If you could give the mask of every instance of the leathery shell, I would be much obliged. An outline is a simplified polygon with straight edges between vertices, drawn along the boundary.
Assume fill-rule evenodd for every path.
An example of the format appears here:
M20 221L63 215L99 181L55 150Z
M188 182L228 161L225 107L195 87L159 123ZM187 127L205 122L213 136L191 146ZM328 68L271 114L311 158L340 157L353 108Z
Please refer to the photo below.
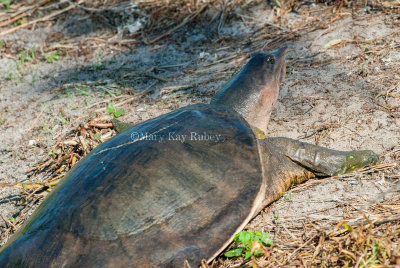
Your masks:
M262 183L262 173L257 141L250 127L240 115L224 106L199 104L185 107L135 126L99 146L77 164L51 193L0 255L0 267L28 266L33 267L98 267L157 267L162 266L181 267L186 258L194 268L204 258L209 258L217 253L248 220Z

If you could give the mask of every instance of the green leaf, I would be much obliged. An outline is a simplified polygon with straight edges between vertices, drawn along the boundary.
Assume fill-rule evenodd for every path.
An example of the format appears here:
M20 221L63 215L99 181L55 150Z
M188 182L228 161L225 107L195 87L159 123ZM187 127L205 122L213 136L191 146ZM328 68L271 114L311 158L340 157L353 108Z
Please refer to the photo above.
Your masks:
M16 218L15 217L11 217L10 220L12 222L16 221Z
M250 230L246 231L242 231L238 233L234 236L235 248L240 244L244 244L243 245L224 254L227 257L233 257L242 256L247 259L254 255L255 256L260 256L264 254L259 251L251 252L251 249L254 243L254 241L258 241L263 244L269 246L273 245L273 240L272 242L273 235L268 233L254 232Z
M264 235L263 233L259 239L256 239L263 244L267 246L272 246L273 244L272 236L273 237L270 233L264 233Z
M243 231L239 233L239 239L245 246L250 245L251 239L252 241L252 236L251 232L245 231Z
M264 255L263 253L257 250L256 250L253 255L257 257Z
M110 114L114 113L115 109L115 108L112 102L110 102L107 108L107 110Z
M24 189L28 188L27 187L26 183L24 183L22 184L23 188Z
M239 233L237 233L234 237L233 242L234 240L235 246L236 248L240 242L239 239Z
M117 110L116 112L115 110L114 117L116 118L120 117L120 116L125 114L125 111L123 110Z
M98 133L96 133L95 136L98 140L101 140L101 135Z
M47 58L47 62L50 63L54 63L58 61L56 60L58 60L60 56L56 53L58 52L53 52L50 54L45 54L45 55Z
M239 234L241 233L237 233L234 237L233 240L235 241L239 241Z
M254 232L254 239L260 241L261 243L262 235L264 235L260 232Z
M243 249L244 248L240 247L239 248L231 250L225 253L224 255L229 258L241 256L242 254Z
M251 251L247 251L245 255L245 259L249 259L253 254Z
M351 232L353 231L353 228L345 222L343 224L345 229Z

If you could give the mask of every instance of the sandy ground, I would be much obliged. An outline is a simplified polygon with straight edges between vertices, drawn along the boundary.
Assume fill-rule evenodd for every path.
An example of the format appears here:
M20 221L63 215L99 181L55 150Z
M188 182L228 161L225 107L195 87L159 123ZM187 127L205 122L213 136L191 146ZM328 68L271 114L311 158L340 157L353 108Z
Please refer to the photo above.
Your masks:
M130 123L138 123L187 105L200 102L207 103L212 97L246 61L245 56L264 47L271 50L285 45L289 46L287 76L281 87L280 97L272 116L268 136L283 136L342 150L371 149L383 156L381 162L392 163L397 161L396 149L399 149L400 133L399 109L395 108L400 104L400 16L397 10L371 10L361 7L354 10L323 5L307 4L299 6L296 12L287 13L274 25L264 24L276 16L276 8L262 3L243 9L239 7L233 10L236 15L214 28L215 22L199 21L185 25L168 36L150 44L132 42L124 46L117 42L125 38L102 20L77 8L46 22L38 23L31 29L22 29L0 37L3 42L0 48L0 182L42 181L45 175L27 177L26 171L45 156L60 137L89 118L97 109L105 108L110 101L118 103L145 90L152 89L152 93L138 101L129 102L120 107L127 113L120 119ZM294 188L253 220L247 227L278 234L302 224L302 220L317 220L328 226L346 216L349 212L399 193L397 167L372 176L360 175L350 177L330 178L306 187ZM27 195L20 188L2 187L0 191L0 213L5 219L18 218L24 206L20 199ZM35 50L35 58L21 62L21 52ZM51 63L47 61L52 52L60 56ZM0 220L0 232L8 229L4 220ZM308 27L313 19L319 26ZM28 214L38 205L34 203ZM3 243L8 237L3 235Z

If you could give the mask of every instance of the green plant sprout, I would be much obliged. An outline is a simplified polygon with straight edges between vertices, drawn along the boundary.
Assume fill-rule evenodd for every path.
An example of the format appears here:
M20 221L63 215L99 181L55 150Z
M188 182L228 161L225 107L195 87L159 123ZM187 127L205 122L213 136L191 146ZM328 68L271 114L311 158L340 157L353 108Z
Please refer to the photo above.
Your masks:
M56 63L59 59L60 57L57 52L51 52L53 53L49 53L45 54L46 58L48 63Z
M116 108L115 108L113 103L111 102L110 102L107 108L108 113L114 116L114 118L117 118L125 114L125 111L123 110L116 110Z
M264 254L256 249L253 253L252 248L253 244L257 241L265 246L272 246L273 244L272 235L269 233L254 232L250 230L248 231L242 231L235 235L233 240L235 244L233 249L225 253L224 255L229 258L244 256L246 260L253 256L258 257Z

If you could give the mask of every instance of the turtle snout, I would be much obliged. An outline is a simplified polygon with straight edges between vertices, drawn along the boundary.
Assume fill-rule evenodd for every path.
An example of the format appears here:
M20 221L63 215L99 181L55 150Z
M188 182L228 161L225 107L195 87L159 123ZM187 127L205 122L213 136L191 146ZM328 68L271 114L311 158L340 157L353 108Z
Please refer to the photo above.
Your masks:
M379 155L370 150L363 150L359 151L355 151L349 152L349 153L345 162L344 167L344 173L347 173L352 171L356 169L364 168L366 166L377 163L379 158Z
M374 152L370 150L365 150L365 151L364 155L365 153L364 159L365 159L364 161L365 165L374 164L376 164L377 163L379 159L379 155Z

